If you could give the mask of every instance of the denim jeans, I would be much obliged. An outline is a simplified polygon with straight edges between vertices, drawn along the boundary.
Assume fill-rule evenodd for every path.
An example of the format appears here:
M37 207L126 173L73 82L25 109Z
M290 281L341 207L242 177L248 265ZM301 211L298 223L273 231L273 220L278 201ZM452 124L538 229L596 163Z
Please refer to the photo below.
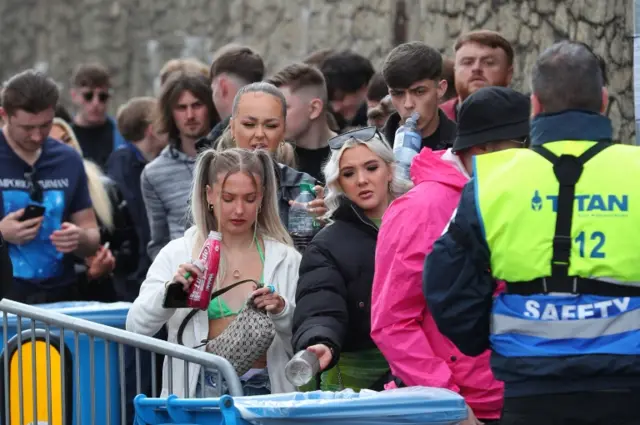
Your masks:
M271 394L271 390L270 381L267 369L256 370L252 369L243 376L240 379L244 395L247 396L264 395ZM196 397L201 398L217 398L224 394L229 394L226 382L222 381L222 391L219 391L217 387L218 372L214 370L205 370L205 380L204 389L199 378L196 393Z

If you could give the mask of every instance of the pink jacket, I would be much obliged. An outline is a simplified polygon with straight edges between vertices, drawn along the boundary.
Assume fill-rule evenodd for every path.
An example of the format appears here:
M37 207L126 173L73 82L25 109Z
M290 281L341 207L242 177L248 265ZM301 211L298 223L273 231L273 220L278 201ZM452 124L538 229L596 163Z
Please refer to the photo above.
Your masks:
M427 307L422 288L422 274L425 257L432 249L433 244L442 234L459 202L462 190L469 178L458 157L449 150L434 152L425 147L415 158L411 167L411 174L415 187L391 204L384 215L377 242L372 299L371 336L389 363L393 374L399 378L408 386L424 386L446 388L461 394L479 419L496 419L500 417L503 400L503 384L494 378L489 365L490 351L478 357L468 357L459 352L453 343L439 332Z

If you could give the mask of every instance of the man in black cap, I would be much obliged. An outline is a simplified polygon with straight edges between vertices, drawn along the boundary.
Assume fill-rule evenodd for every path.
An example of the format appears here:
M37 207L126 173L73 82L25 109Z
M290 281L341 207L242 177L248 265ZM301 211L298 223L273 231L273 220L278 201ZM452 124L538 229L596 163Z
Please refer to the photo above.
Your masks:
M408 386L443 387L460 393L469 407L469 418L465 425L475 425L478 418L487 425L500 419L503 397L503 385L494 378L489 365L489 352L474 358L463 355L436 327L422 292L422 273L425 256L431 252L433 243L442 233L454 212L466 184L473 173L472 158L476 155L512 148L524 147L529 133L529 98L509 88L487 87L477 91L464 101L460 108L457 133L453 148L441 151L425 148L412 160L411 173L415 186L408 193L394 201L386 211L378 236L372 299L371 336L389 363L394 376Z

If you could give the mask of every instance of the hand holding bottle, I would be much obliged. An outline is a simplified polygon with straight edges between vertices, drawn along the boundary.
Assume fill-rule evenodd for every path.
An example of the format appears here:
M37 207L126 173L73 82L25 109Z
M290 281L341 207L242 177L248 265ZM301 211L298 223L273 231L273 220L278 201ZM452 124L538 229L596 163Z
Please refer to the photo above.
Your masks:
M320 371L324 371L326 369L333 359L333 354L331 350L327 345L321 344L317 344L307 348L307 351L314 353L318 359L320 368Z

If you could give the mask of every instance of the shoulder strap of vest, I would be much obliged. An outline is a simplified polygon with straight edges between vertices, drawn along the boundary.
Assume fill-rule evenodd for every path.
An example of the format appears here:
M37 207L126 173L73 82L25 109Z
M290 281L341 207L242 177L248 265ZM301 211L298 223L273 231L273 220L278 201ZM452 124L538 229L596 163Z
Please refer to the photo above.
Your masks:
M532 150L539 154L553 164L554 173L559 183L559 191L557 201L557 213L555 231L553 242L552 269L551 281L564 281L568 277L569 263L572 241L571 232L575 194L575 187L583 171L584 164L612 144L605 142L597 142L578 157L564 154L559 156L542 146L533 147Z

